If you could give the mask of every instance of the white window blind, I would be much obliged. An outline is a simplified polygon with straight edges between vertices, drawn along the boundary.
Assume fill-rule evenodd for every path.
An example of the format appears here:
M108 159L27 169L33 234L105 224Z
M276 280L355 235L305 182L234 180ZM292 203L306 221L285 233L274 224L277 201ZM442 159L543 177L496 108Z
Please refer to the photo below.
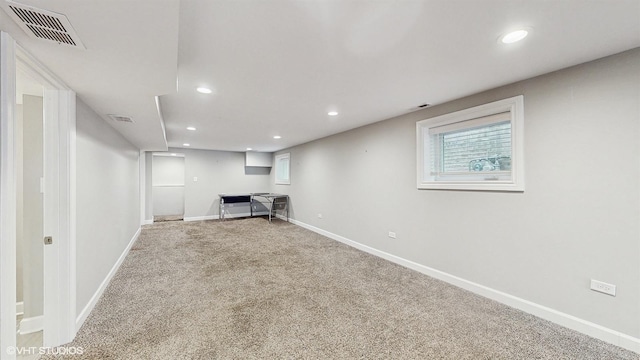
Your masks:
M432 136L433 156L431 157L433 174L464 174L478 172L509 171L511 167L511 123L507 121L489 124L478 127L447 132L439 132Z

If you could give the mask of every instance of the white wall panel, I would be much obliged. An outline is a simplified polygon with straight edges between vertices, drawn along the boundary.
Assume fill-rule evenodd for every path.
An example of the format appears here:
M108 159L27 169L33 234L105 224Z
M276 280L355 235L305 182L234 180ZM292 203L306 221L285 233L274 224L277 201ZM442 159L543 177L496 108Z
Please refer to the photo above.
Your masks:
M153 212L154 216L177 215L184 215L184 186L153 186Z
M185 200L184 195L185 191L184 187L185 181L185 159L181 156L153 156L152 173L153 193L152 191L153 203L153 216L176 215L184 215L184 204Z
M152 178L153 186L164 186L169 185L173 186L184 185L185 175L185 167L184 157L180 156L153 156L153 163Z

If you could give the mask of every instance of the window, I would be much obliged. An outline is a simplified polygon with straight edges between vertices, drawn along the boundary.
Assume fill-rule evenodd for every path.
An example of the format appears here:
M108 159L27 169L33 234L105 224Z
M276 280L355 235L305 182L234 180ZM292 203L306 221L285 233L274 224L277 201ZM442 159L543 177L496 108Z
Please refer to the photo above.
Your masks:
M417 122L418 189L492 190L497 191L524 191L523 146L523 95L444 115Z
M275 160L275 184L286 184L286 185L290 184L290 153L286 153L284 154L276 155Z

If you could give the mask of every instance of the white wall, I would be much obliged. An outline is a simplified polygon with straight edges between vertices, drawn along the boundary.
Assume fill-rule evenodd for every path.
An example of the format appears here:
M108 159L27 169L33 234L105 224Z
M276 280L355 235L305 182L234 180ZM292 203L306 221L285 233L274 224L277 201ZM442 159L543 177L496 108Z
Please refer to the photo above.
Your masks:
M496 89L281 151L291 153L291 185L272 185L270 190L291 195L292 217L296 220L387 253L588 321L636 338L640 338L640 85L640 49ZM523 193L416 190L416 121L521 94L525 97L525 167L526 189ZM591 278L618 285L618 295L614 297L588 290ZM397 239L389 239L388 231L397 232Z
M77 99L77 132L76 157L77 187L76 191L77 205L77 313L80 314L90 301L136 233L140 224L140 207L138 149L131 144L79 99Z
M245 154L241 152L233 152L187 149L169 149L170 152L178 152L185 155L185 219L193 218L214 217L219 215L218 204L218 194L223 193L231 194L236 193L265 192L269 191L270 182L269 168L245 168ZM248 213L251 209L238 207L238 213ZM198 181L193 181L196 176Z

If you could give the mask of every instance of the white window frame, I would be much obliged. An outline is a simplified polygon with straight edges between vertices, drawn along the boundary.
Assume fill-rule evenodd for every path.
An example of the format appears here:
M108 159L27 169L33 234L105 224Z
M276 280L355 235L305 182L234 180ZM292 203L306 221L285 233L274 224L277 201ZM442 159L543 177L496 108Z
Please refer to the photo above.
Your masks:
M291 168L290 153L280 154L275 156L275 185L290 185L290 172ZM287 164L286 173L286 178L279 177L280 172L280 168L285 160Z
M523 95L514 97L419 121L416 125L417 143L417 189L424 189L461 190L495 191L510 191L523 192L525 187L524 178L524 102ZM508 179L498 179L485 173L457 179L443 178L438 178L432 174L431 163L431 139L429 135L430 129L453 124L459 125L458 127L464 128L464 122L470 122L470 129L473 120L498 114L506 112L510 113L511 133L511 173Z

